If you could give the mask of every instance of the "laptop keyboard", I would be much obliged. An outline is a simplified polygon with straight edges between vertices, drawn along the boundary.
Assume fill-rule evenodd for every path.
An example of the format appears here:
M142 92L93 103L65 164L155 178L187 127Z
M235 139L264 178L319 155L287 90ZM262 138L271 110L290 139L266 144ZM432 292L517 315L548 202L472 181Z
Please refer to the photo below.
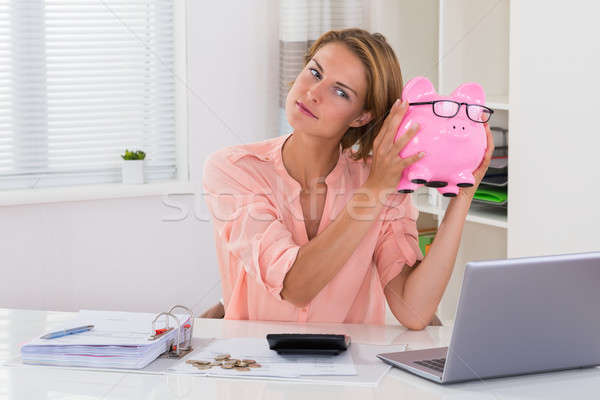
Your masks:
M445 358L441 358L439 359L423 360L419 361L415 361L416 364L435 370L439 372L443 372L444 367L446 359Z

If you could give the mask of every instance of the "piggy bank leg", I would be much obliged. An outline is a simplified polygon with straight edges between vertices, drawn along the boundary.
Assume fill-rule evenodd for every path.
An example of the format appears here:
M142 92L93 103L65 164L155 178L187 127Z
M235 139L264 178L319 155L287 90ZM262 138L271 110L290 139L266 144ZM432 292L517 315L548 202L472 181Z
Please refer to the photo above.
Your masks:
M432 175L429 169L425 167L418 163L411 165L410 170L408 174L408 180L413 183L418 184L424 184L431 180Z
M397 187L397 191L400 193L411 193L415 191L417 189L418 185L409 181L406 177L403 176Z
M456 197L457 195L459 190L458 186L450 184L444 187L438 188L439 193L441 194L445 197Z
M415 166L414 164L404 169L402 173L401 178L396 188L399 193L412 193L417 189L418 185L410 181L409 177L411 176L411 172Z
M433 188L442 188L448 185L448 182L440 180L431 180L426 183L425 182L425 186Z
M471 172L467 171L463 171L458 174L453 179L454 182L458 182L457 185L459 187L470 187L474 186L475 181L474 177Z

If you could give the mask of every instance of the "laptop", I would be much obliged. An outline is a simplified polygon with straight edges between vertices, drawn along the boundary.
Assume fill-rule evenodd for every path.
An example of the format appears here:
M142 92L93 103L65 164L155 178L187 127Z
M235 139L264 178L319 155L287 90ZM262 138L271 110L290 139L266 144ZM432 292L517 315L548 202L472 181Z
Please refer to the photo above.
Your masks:
M600 252L472 262L467 263L449 347L379 354L379 358L387 363L435 382L443 384L482 379L585 367L600 365Z

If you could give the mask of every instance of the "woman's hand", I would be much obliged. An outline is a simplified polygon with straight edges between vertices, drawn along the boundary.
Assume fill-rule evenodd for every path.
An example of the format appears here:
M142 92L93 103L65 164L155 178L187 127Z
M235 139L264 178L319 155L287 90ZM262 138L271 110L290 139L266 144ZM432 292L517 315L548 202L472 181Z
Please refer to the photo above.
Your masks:
M405 114L408 109L408 102L402 102L398 99L392 107L373 143L373 157L369 176L364 186L377 192L375 193L388 192L396 192L396 188L401 178L403 170L420 159L425 154L422 152L415 154L406 158L399 157L399 153L418 132L419 124L414 124L402 135L394 143L394 137Z
M474 186L467 188L461 188L459 191L459 195L467 198L472 199L488 168L491 161L495 146L494 145L493 137L490 130L488 123L484 123L485 130L487 139L487 148L483 159L477 169L473 173L475 180Z

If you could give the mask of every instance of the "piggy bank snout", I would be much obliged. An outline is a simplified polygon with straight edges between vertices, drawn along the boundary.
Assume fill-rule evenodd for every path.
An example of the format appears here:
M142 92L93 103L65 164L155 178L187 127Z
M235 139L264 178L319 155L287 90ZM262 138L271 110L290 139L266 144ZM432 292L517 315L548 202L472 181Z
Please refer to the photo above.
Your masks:
M466 138L470 136L476 128L469 121L465 121L461 119L450 119L445 125L445 130L448 135L456 137Z
M465 132L469 130L469 125L464 121L451 121L447 124L448 126L448 130L450 131Z

